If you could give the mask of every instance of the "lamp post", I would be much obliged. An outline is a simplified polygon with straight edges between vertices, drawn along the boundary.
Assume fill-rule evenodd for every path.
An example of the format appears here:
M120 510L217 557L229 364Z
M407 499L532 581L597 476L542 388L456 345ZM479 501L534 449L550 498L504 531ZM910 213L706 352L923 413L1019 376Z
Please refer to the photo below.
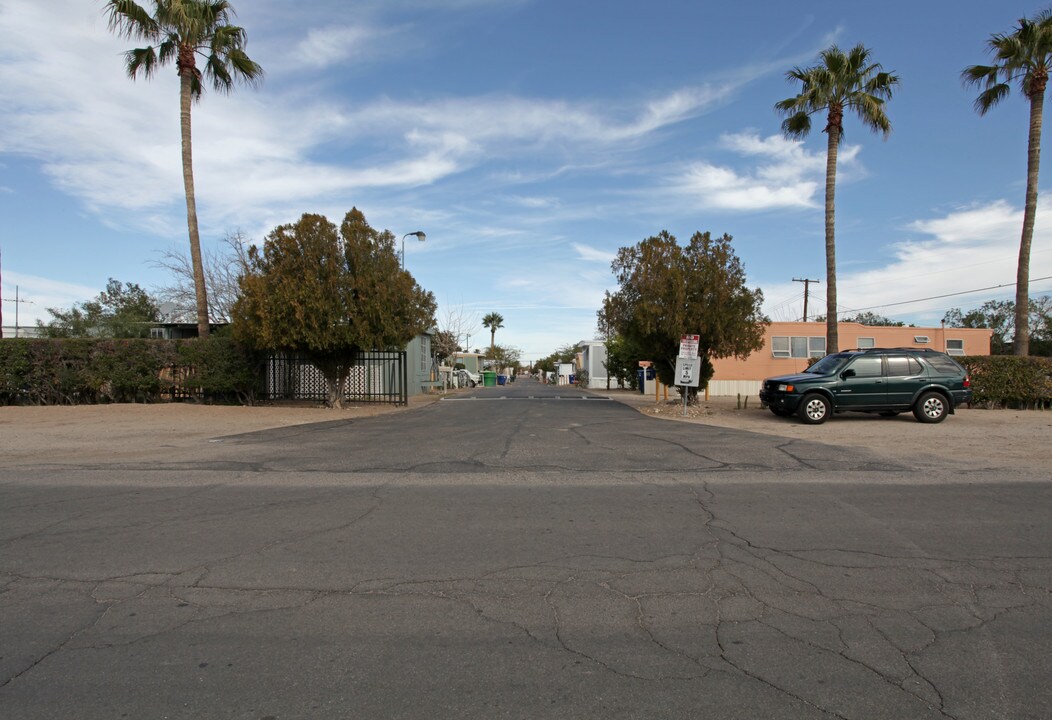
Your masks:
M420 242L424 242L426 239L426 234L422 231L416 231L404 235L402 239L401 254L401 266L404 270L405 264L405 238L409 236L416 236Z

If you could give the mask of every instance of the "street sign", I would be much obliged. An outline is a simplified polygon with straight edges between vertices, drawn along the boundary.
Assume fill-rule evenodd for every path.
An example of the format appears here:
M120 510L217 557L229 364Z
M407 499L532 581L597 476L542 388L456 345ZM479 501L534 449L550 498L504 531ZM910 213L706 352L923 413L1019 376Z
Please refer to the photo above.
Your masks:
M700 382L700 371L701 361L697 358L687 358L682 356L677 358L675 371L676 385L688 387L698 387Z
M700 335L682 335L679 352L679 357L690 358L697 358L699 354Z

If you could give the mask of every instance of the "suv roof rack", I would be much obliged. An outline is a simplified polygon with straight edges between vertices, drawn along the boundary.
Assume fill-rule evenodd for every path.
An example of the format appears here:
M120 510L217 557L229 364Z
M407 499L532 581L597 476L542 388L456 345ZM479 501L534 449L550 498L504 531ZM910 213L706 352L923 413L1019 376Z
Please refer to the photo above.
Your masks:
M858 348L858 352L877 352L900 351L904 351L924 353L940 353L942 352L931 348L925 348L910 346L906 346L902 347L892 347L886 348L882 347L864 348Z

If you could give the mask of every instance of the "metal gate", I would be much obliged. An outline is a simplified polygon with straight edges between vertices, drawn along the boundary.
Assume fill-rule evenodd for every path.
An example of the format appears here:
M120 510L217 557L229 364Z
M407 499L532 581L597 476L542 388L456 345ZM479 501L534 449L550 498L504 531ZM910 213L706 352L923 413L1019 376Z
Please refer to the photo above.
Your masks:
M357 353L355 362L345 384L344 400L365 403L407 404L407 364L405 351L370 351ZM263 396L264 400L310 400L324 402L328 399L328 385L322 372L303 357L295 354L276 354L271 356L267 364Z

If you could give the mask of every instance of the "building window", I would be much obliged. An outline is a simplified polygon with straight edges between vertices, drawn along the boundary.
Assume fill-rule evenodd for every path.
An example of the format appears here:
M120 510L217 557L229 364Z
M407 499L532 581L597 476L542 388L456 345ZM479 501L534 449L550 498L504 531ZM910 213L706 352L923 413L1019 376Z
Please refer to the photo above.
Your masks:
M914 342L918 344L926 344L930 342L930 338L927 336L914 336Z
M150 328L150 339L165 339L165 328Z
M946 339L946 353L949 355L963 356L965 354L964 349L964 343L962 339Z
M866 349L875 347L875 338L871 337L858 337L856 347L859 349Z
M420 360L420 370L427 371L431 369L431 337L427 335L420 335L420 349L421 353Z
M772 341L772 356L780 358L797 358L820 357L825 356L825 337L781 336L773 336Z

